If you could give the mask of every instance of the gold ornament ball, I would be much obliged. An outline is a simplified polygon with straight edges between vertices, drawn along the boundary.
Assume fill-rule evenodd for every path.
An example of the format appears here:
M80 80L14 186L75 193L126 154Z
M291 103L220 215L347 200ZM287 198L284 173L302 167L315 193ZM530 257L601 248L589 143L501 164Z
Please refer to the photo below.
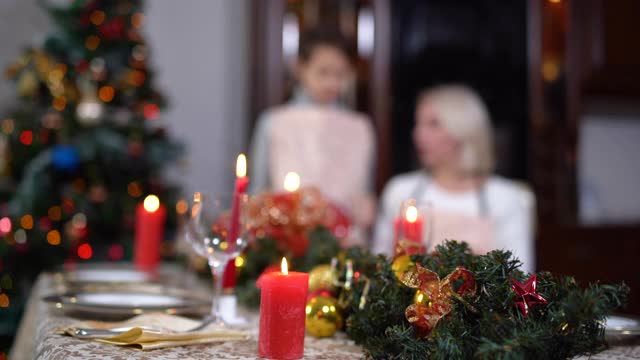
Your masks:
M342 328L343 322L343 318L338 308L338 303L335 298L326 296L315 296L308 301L305 309L306 315L306 329L309 334L315 337L329 337L334 335L338 330Z
M309 293L318 289L325 289L331 291L335 290L334 281L335 280L334 273L332 270L330 265L318 265L311 270L309 274Z
M402 274L408 271L412 267L416 265L411 259L409 255L403 255L395 258L392 263L392 270L398 280L402 280L401 279Z
M413 300L414 304L418 304L426 306L431 306L431 304L430 300L427 295L422 292L421 290L417 290L414 296Z

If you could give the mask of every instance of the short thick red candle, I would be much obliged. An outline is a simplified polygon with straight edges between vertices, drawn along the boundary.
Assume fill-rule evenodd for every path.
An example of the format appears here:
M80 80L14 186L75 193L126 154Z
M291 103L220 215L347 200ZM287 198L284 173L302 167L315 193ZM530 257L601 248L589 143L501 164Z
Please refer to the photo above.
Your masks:
M297 272L273 272L261 275L258 286L261 290L260 321L258 352L260 357L276 359L297 359L302 358L304 351L305 323L305 310L308 287L308 274Z
M406 240L418 243L422 243L423 239L422 235L423 233L423 220L417 212L417 208L413 207L414 214L409 214L409 209L403 218L397 216L394 220L394 251L396 251L399 240Z
M154 270L158 265L160 261L160 255L161 245L164 234L164 229L167 212L165 206L160 203L156 196L149 196L144 202L139 204L136 209L136 217L134 241L134 263L136 267L145 270Z

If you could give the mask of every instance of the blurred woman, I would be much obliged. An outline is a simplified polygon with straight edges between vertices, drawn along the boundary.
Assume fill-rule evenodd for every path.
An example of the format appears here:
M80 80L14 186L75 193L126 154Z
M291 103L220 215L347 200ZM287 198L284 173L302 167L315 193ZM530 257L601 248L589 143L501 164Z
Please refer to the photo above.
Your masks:
M417 99L413 140L422 169L392 178L384 189L375 230L373 251L393 255L393 218L399 215L401 202L413 198L424 211L427 222L424 226L423 241L430 251L438 244L447 239L466 241L474 253L481 254L494 249L509 249L523 262L526 270L531 271L535 268L532 223L534 207L534 199L531 192L511 181L492 174L494 167L493 138L488 111L479 96L469 88L459 85L443 85L423 92Z
M375 139L370 120L364 115L350 110L340 101L353 77L349 45L340 33L328 28L318 28L303 34L300 46L296 75L298 86L292 99L285 104L268 110L258 120L252 141L250 159L251 193L282 189L283 181L287 172L296 172L300 177L302 186L314 186L349 215L357 229L362 229L371 226L375 217L372 174L374 159ZM357 243L362 243L365 238L361 235L356 235Z

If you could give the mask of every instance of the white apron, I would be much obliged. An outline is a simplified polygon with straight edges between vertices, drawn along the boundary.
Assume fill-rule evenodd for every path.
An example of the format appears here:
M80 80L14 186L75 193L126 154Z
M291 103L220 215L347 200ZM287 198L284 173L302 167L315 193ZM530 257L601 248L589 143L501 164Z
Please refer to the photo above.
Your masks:
M478 193L478 215L461 214L456 212L438 209L437 204L420 204L420 200L418 201L425 214L425 222L423 230L423 242L429 252L434 251L436 245L440 245L446 240L452 240L463 241L469 244L471 249L474 254L483 254L496 248L497 246L495 237L493 220L489 217L489 208L483 188ZM424 192L429 184L425 181L420 181L417 185L413 192L413 198L418 199L422 199Z

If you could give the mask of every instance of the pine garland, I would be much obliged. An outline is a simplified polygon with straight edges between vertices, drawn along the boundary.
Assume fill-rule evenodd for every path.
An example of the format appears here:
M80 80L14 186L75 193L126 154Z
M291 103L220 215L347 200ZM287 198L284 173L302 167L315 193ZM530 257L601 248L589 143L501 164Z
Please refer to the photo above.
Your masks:
M414 300L416 290L406 286L398 280L392 268L392 263L385 257L357 248L340 251L337 240L325 228L318 228L309 234L310 246L304 257L287 256L296 270L307 271L320 264L328 264L334 255L341 259L338 271L344 273L344 259L352 259L354 270L369 281L370 288L364 308L359 307L366 281L355 281L350 291L349 302L344 312L347 335L363 348L368 359L451 359L468 358L491 359L562 359L599 352L606 348L603 323L605 317L625 303L629 289L624 283L616 285L592 284L585 288L580 287L573 277L557 277L547 272L537 273L537 290L549 303L531 307L527 318L515 305L517 297L511 286L510 278L523 283L530 275L520 270L522 264L508 251L496 250L483 255L472 255L467 244L448 240L431 254L411 256L412 261L436 272L442 279L460 265L473 272L477 287L475 295L465 296L464 301L455 300L453 311L440 321L427 337L419 337L417 331L406 319L405 310ZM267 266L277 264L282 256L290 255L273 239L262 238L245 255L245 265L240 272L237 293L241 303L254 308L259 306L259 292L254 282Z
M556 277L546 272L538 273L538 292L548 300L548 304L532 307L527 318L514 306L515 294L511 288L510 277L523 282L528 276L519 269L521 263L507 251L496 250L481 256L472 256L467 244L450 241L439 247L433 255L412 255L412 260L437 273L442 278L461 265L474 273L478 290L476 294L465 299L476 311L458 301L450 314L442 320L426 338L418 338L415 330L405 318L405 309L413 300L415 292L398 281L391 268L391 263L382 257L365 254L357 260L362 264L376 263L376 270L368 275L371 282L367 305L362 310L358 309L359 296L355 296L349 311L346 330L349 337L364 347L367 357L377 359L442 359L465 358L498 359L559 359L598 352L605 348L603 321L605 316L624 303L629 291L627 285L591 285L586 289L581 289L572 277ZM359 282L353 289L360 294L365 284Z

